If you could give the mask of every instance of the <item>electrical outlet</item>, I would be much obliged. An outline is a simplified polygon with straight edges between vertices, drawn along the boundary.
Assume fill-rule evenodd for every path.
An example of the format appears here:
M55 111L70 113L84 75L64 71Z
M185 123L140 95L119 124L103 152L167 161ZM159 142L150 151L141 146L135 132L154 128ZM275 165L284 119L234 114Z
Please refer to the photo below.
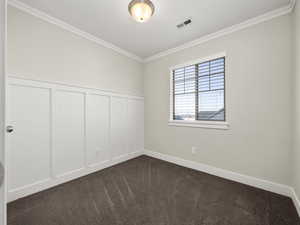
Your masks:
M192 154L196 154L197 152L197 147L192 147Z

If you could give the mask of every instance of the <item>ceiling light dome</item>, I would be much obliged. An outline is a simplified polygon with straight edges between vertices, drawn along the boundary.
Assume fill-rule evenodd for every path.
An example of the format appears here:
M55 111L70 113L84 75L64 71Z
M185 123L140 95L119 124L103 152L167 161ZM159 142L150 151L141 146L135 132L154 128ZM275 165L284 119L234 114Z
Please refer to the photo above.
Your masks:
M129 12L134 19L139 22L145 22L154 14L155 8L153 4L150 0L132 0L129 4L128 8Z

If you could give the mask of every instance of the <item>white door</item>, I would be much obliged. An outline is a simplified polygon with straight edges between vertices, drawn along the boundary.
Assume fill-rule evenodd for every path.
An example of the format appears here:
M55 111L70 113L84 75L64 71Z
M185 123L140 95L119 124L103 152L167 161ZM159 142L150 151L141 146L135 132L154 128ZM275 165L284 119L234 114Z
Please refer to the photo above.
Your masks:
M6 1L4 0L0 0L0 160L1 164L5 166L5 131L5 96L5 45L6 33L5 35L6 27ZM6 184L5 179L0 186L0 225L5 225L6 223L6 200L5 193L6 187L5 189ZM3 175L3 170L0 175L0 176Z

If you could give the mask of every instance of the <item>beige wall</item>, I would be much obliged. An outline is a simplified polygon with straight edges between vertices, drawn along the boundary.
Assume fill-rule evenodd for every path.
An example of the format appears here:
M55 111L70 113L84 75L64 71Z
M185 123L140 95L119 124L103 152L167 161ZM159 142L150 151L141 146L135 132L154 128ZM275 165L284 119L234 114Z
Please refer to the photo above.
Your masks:
M105 89L127 94L143 96L143 87L142 64L138 62L104 47L100 46L77 35L21 11L9 6L8 15L8 73L14 75L27 78L60 82L76 85Z
M294 134L293 157L294 161L293 166L293 184L299 199L300 197L300 3L298 0L293 16L293 43L294 73L294 100L295 104L294 111L294 118L293 116L294 122Z
M145 95L145 149L167 154L256 177L280 183L291 184L290 173L291 127L291 37L290 14L205 43L200 45L165 57L149 63L145 67L144 81ZM225 131L221 130L181 127L168 127L169 109L169 67L196 59L216 54L223 51L227 53L226 66L226 99L227 115L230 129ZM191 152L192 145L199 148L199 153L194 156Z

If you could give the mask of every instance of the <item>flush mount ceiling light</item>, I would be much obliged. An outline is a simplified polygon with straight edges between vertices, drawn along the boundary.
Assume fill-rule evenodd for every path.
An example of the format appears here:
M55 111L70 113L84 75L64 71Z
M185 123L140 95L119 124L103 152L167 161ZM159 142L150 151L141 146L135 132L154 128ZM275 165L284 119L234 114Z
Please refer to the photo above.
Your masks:
M153 4L150 0L132 0L129 4L128 8L129 12L133 18L137 21L142 23L145 22L154 14L155 8Z

